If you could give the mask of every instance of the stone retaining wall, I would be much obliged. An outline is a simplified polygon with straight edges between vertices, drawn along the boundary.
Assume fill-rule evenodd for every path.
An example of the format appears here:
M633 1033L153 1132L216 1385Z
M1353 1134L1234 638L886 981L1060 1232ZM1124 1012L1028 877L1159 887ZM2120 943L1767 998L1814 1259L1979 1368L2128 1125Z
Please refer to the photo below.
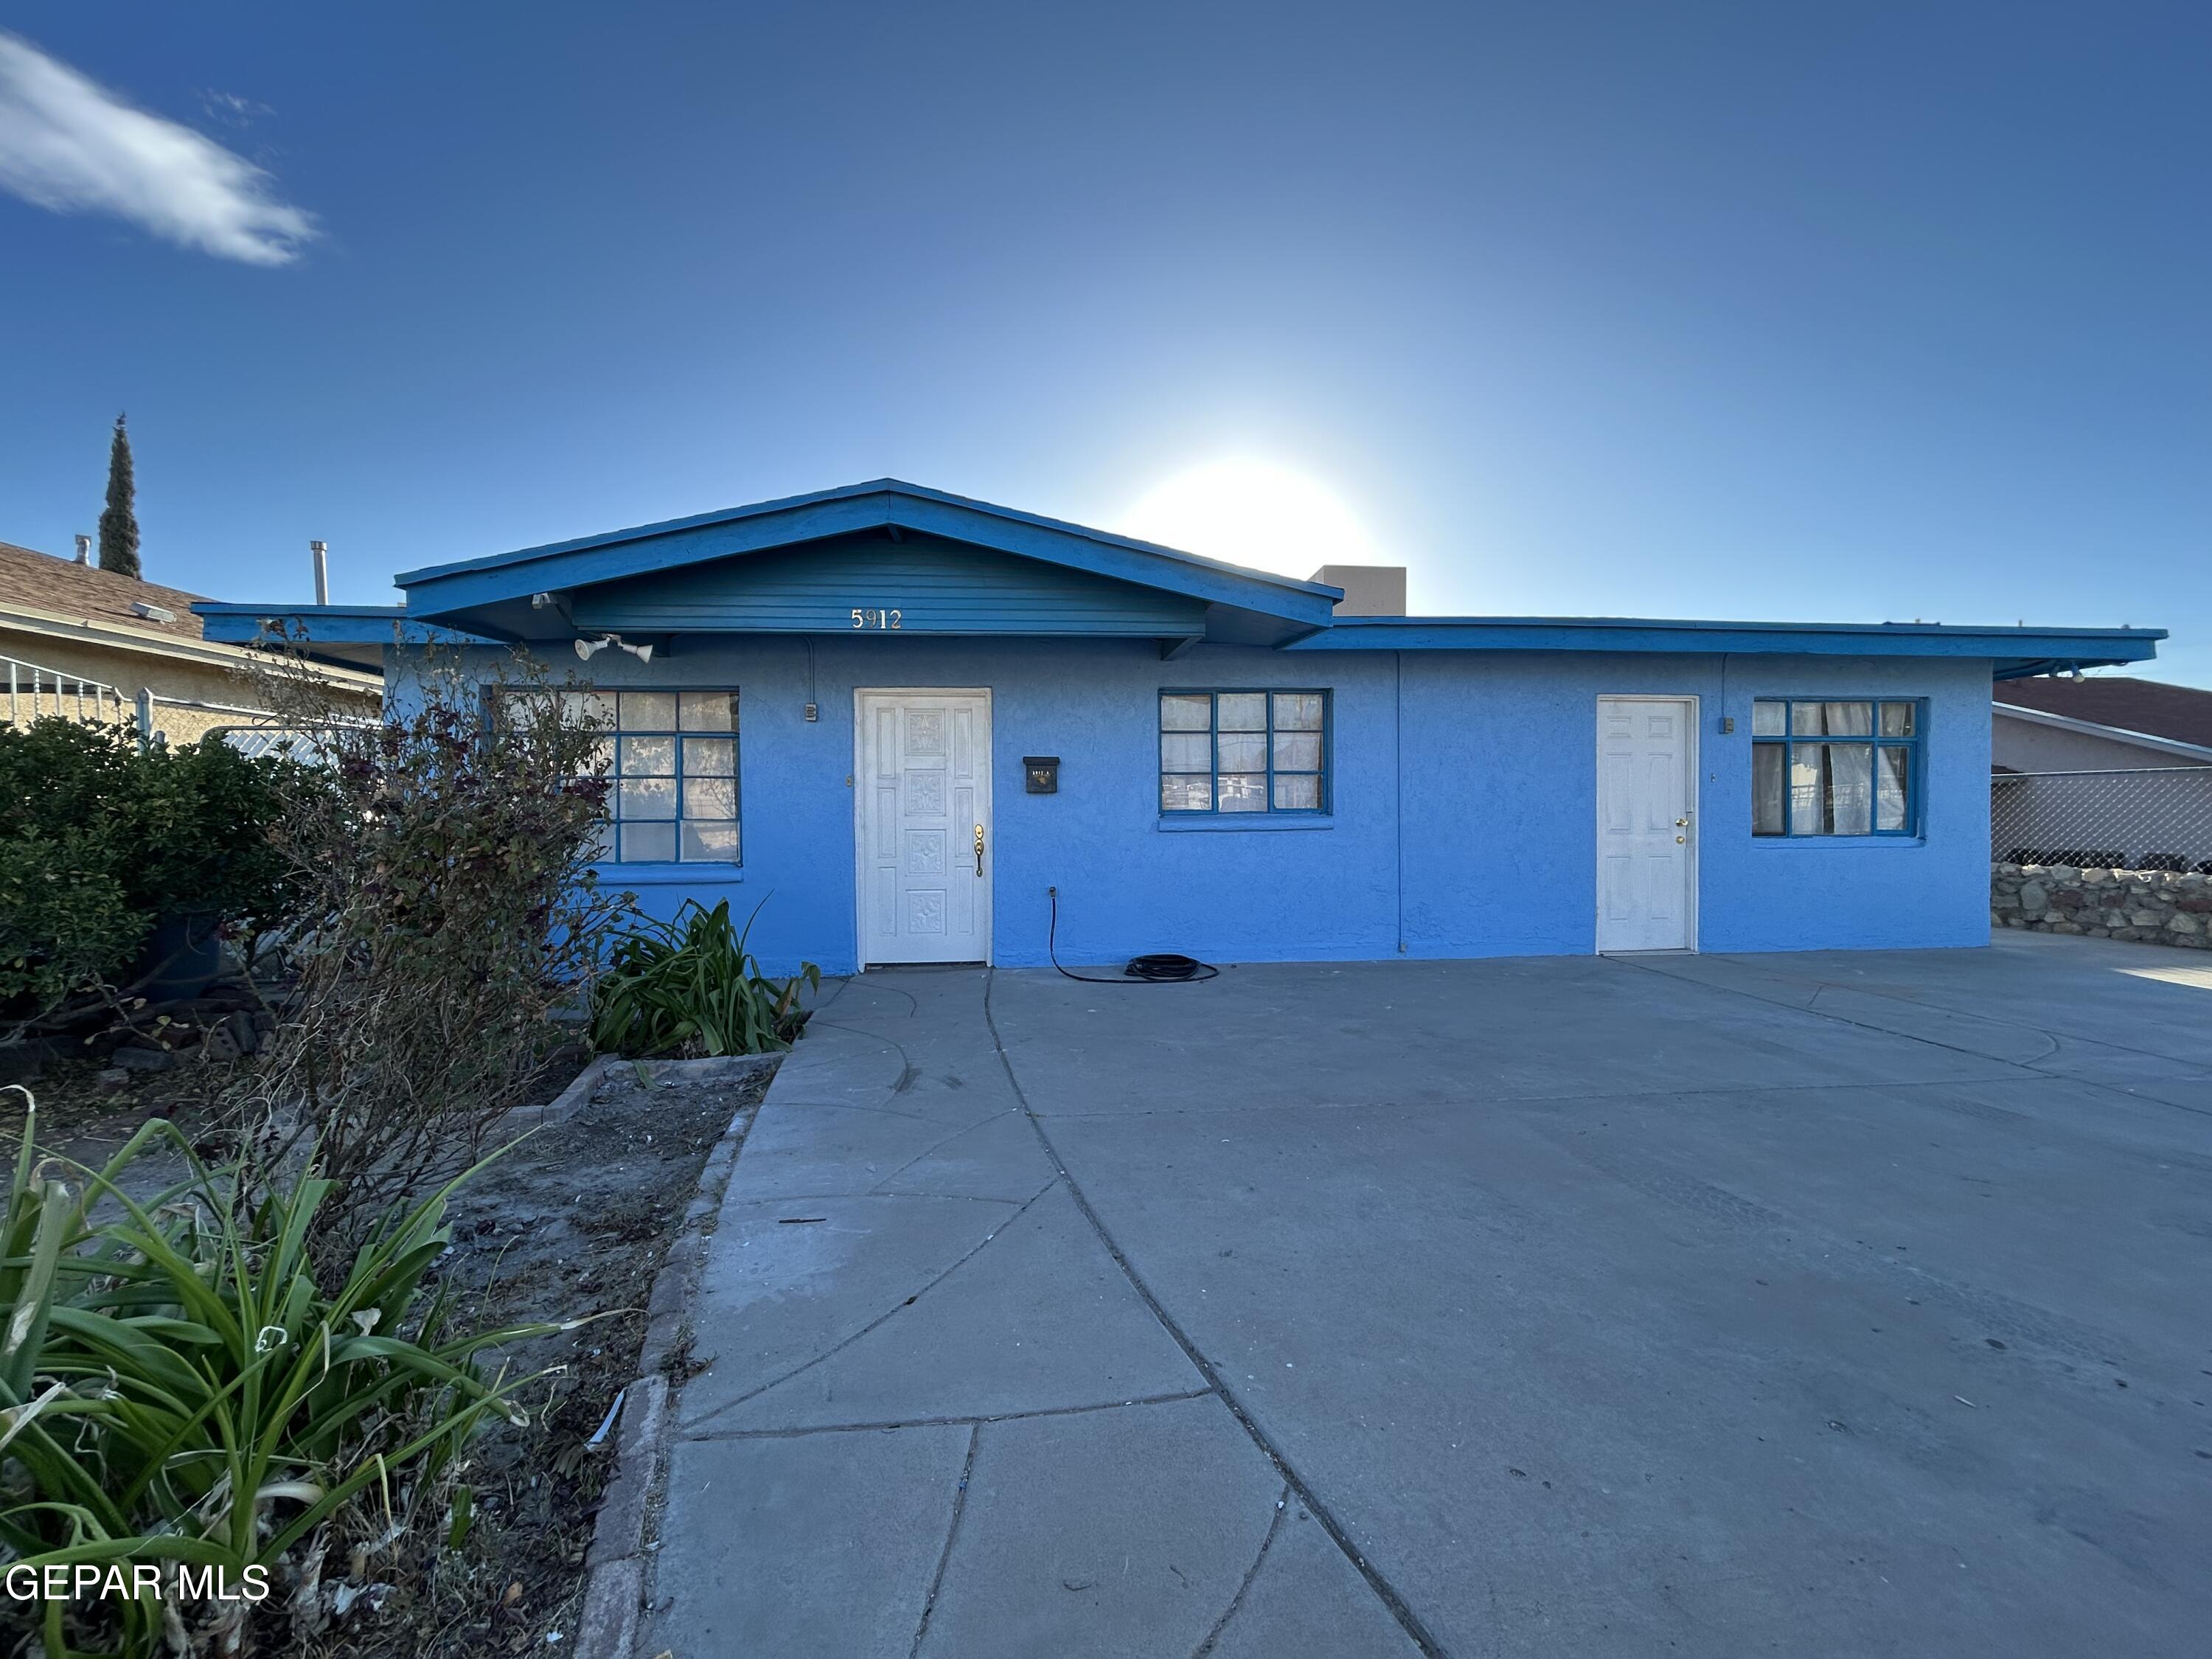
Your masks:
M1992 865L1991 915L1993 926L2203 948L2212 944L2212 875L2155 871L2135 871L1998 862Z

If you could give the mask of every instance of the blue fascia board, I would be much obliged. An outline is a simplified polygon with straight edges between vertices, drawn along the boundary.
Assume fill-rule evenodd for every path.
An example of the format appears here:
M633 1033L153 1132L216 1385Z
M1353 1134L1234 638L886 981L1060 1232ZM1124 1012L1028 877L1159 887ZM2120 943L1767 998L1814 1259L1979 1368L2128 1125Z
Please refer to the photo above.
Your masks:
M1997 678L2014 678L2076 666L2112 665L2151 659L2166 629L1991 627L1923 623L1806 623L1597 617L1422 617L1347 619L1283 647L1287 650L1453 650L1883 656L1985 657L1997 663Z
M280 625L294 637L314 644L381 647L395 642L464 645L491 642L481 635L416 619L403 606L307 605L206 601L190 607L203 621L203 637L217 642L250 644L261 638L272 624Z
M914 530L1296 622L1323 626L1342 590L1236 567L1163 546L891 480L878 481L409 572L396 578L417 616L452 616L545 591L563 591L697 562L879 527Z

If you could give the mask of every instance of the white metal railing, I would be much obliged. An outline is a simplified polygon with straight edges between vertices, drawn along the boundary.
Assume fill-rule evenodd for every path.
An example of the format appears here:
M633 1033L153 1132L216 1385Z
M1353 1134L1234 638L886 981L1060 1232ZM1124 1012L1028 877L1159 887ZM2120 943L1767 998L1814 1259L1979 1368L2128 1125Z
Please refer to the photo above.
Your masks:
M26 726L40 718L59 718L82 723L115 723L125 718L125 699L114 687L73 674L11 658L0 658L7 672L7 720L10 725Z
M141 749L166 744L169 739L160 721L163 710L229 719L209 724L197 734L216 736L251 759L270 754L317 764L328 757L325 738L334 728L374 726L375 720L335 718L308 726L284 723L270 711L215 702L160 696L143 690L130 699L113 686L19 659L0 657L7 673L6 724L27 726L37 720L58 718L82 724L119 724L132 718Z

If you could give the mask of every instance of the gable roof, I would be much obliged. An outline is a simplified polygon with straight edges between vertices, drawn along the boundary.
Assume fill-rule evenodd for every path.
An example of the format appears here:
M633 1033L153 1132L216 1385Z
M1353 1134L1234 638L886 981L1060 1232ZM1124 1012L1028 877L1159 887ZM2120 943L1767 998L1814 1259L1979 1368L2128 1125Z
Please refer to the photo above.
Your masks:
M2030 709L2116 730L2202 747L2212 747L2212 690L2127 677L2110 677L2080 680L2037 679L2008 684L1996 695L1997 704Z
M963 560L969 576L961 605L932 603L929 623L905 615L909 633L1158 634L1164 655L1206 641L1303 650L1516 651L1920 657L1985 659L1999 680L2150 659L2164 629L1984 627L1915 623L1805 623L1596 617L1336 617L1340 587L1256 571L1144 541L890 479L879 480L409 571L395 579L407 597L402 611L202 605L222 638L271 616L307 623L313 638L333 649L367 651L392 642L394 619L503 641L568 640L592 629L651 634L843 631L848 605L899 607Z
M522 634L518 609L539 592L560 592L865 531L912 532L1157 590L1274 620L1285 636L1328 624L1340 588L1256 571L1147 542L890 479L878 480L403 573L395 580L406 593L409 615L497 633Z
M0 610L21 610L191 639L202 637L202 623L191 607L204 597L10 544L0 542ZM130 607L141 602L173 612L172 620L162 621L139 616Z

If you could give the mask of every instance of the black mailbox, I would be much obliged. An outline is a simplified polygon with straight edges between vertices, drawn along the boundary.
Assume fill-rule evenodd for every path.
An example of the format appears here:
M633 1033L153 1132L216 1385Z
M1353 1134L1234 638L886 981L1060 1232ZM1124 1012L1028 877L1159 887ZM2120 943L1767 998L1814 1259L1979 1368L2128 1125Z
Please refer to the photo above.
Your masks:
M1024 757L1026 793L1048 794L1057 793L1059 771L1060 763L1060 757Z

